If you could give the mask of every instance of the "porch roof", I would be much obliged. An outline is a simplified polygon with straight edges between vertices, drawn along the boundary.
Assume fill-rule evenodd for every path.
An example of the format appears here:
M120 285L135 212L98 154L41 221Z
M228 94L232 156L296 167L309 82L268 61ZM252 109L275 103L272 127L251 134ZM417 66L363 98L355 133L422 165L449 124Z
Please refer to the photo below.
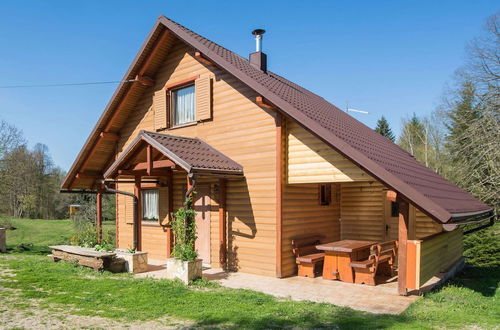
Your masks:
M150 145L178 166L187 172L192 173L212 175L226 175L243 176L243 167L205 142L197 138L189 138L146 131L141 131L138 135L122 153L104 174L104 178L110 178L116 176L120 167L124 165L134 153L144 142Z

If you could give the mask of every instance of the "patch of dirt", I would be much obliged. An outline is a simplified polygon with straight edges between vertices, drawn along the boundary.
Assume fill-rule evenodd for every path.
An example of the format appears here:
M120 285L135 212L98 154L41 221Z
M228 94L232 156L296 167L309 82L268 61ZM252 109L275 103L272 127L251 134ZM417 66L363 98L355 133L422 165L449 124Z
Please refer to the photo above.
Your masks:
M82 329L130 329L134 330L147 329L168 329L191 328L192 324L182 321L165 318L152 321L141 322L139 321L122 321L96 316L88 316L74 315L60 308L40 309L33 300L21 300L21 298L14 296L2 297L2 304L0 308L0 313L2 316L0 319L0 329ZM23 305L19 308L14 307L21 302L30 306Z
M1 297L0 312L0 329L108 329L130 329L134 330L151 329L168 329L193 328L193 323L186 321L165 317L152 321L128 321L118 320L96 316L73 315L69 309L58 305L51 306L47 309L41 308L36 299L26 299L19 296L20 291L8 288L4 288L0 286L0 291L10 291L10 293ZM4 268L0 270L2 275L6 277L11 276L11 270Z

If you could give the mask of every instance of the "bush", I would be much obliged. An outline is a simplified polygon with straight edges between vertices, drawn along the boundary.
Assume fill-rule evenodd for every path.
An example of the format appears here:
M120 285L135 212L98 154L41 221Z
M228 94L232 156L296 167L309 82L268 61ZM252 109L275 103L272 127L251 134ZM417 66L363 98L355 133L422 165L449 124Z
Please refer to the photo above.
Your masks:
M187 197L183 206L174 215L174 219L172 224L172 228L174 235L174 246L172 256L183 261L192 261L196 259L197 255L194 246L196 238L196 226L195 219L196 213L193 209L193 201L192 197Z
M115 247L115 237L114 232L110 231L104 232L101 244L98 244L98 233L95 226L91 223L87 223L81 227L77 234L70 238L70 241L72 245L80 246L90 248L94 248L99 251L114 251Z
M464 255L468 263L474 266L487 267L500 267L500 241L499 237L500 227L498 223L491 227L465 236L464 237Z

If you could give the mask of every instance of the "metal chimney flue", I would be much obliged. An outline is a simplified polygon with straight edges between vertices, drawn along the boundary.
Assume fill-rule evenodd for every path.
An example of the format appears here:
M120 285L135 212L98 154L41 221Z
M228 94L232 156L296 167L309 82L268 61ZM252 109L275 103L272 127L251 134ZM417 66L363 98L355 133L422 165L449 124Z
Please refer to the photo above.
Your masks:
M252 31L252 33L255 37L256 45L256 50L255 52L250 54L249 59L251 65L262 71L266 72L267 70L267 56L266 54L262 52L262 43L263 35L266 31L262 29L256 29Z

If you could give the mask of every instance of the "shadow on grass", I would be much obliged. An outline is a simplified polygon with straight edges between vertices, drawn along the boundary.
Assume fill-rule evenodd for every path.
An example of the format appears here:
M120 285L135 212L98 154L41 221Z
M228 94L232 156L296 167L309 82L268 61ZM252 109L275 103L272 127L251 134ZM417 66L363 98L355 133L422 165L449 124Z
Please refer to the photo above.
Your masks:
M480 267L467 265L458 275L445 283L445 285L453 285L470 289L481 294L486 297L491 297L495 296L500 280L500 267Z
M39 245L35 245L31 243L20 243L22 244L12 245L7 245L7 253L20 253L30 255L47 255L51 253L51 249L47 246Z

